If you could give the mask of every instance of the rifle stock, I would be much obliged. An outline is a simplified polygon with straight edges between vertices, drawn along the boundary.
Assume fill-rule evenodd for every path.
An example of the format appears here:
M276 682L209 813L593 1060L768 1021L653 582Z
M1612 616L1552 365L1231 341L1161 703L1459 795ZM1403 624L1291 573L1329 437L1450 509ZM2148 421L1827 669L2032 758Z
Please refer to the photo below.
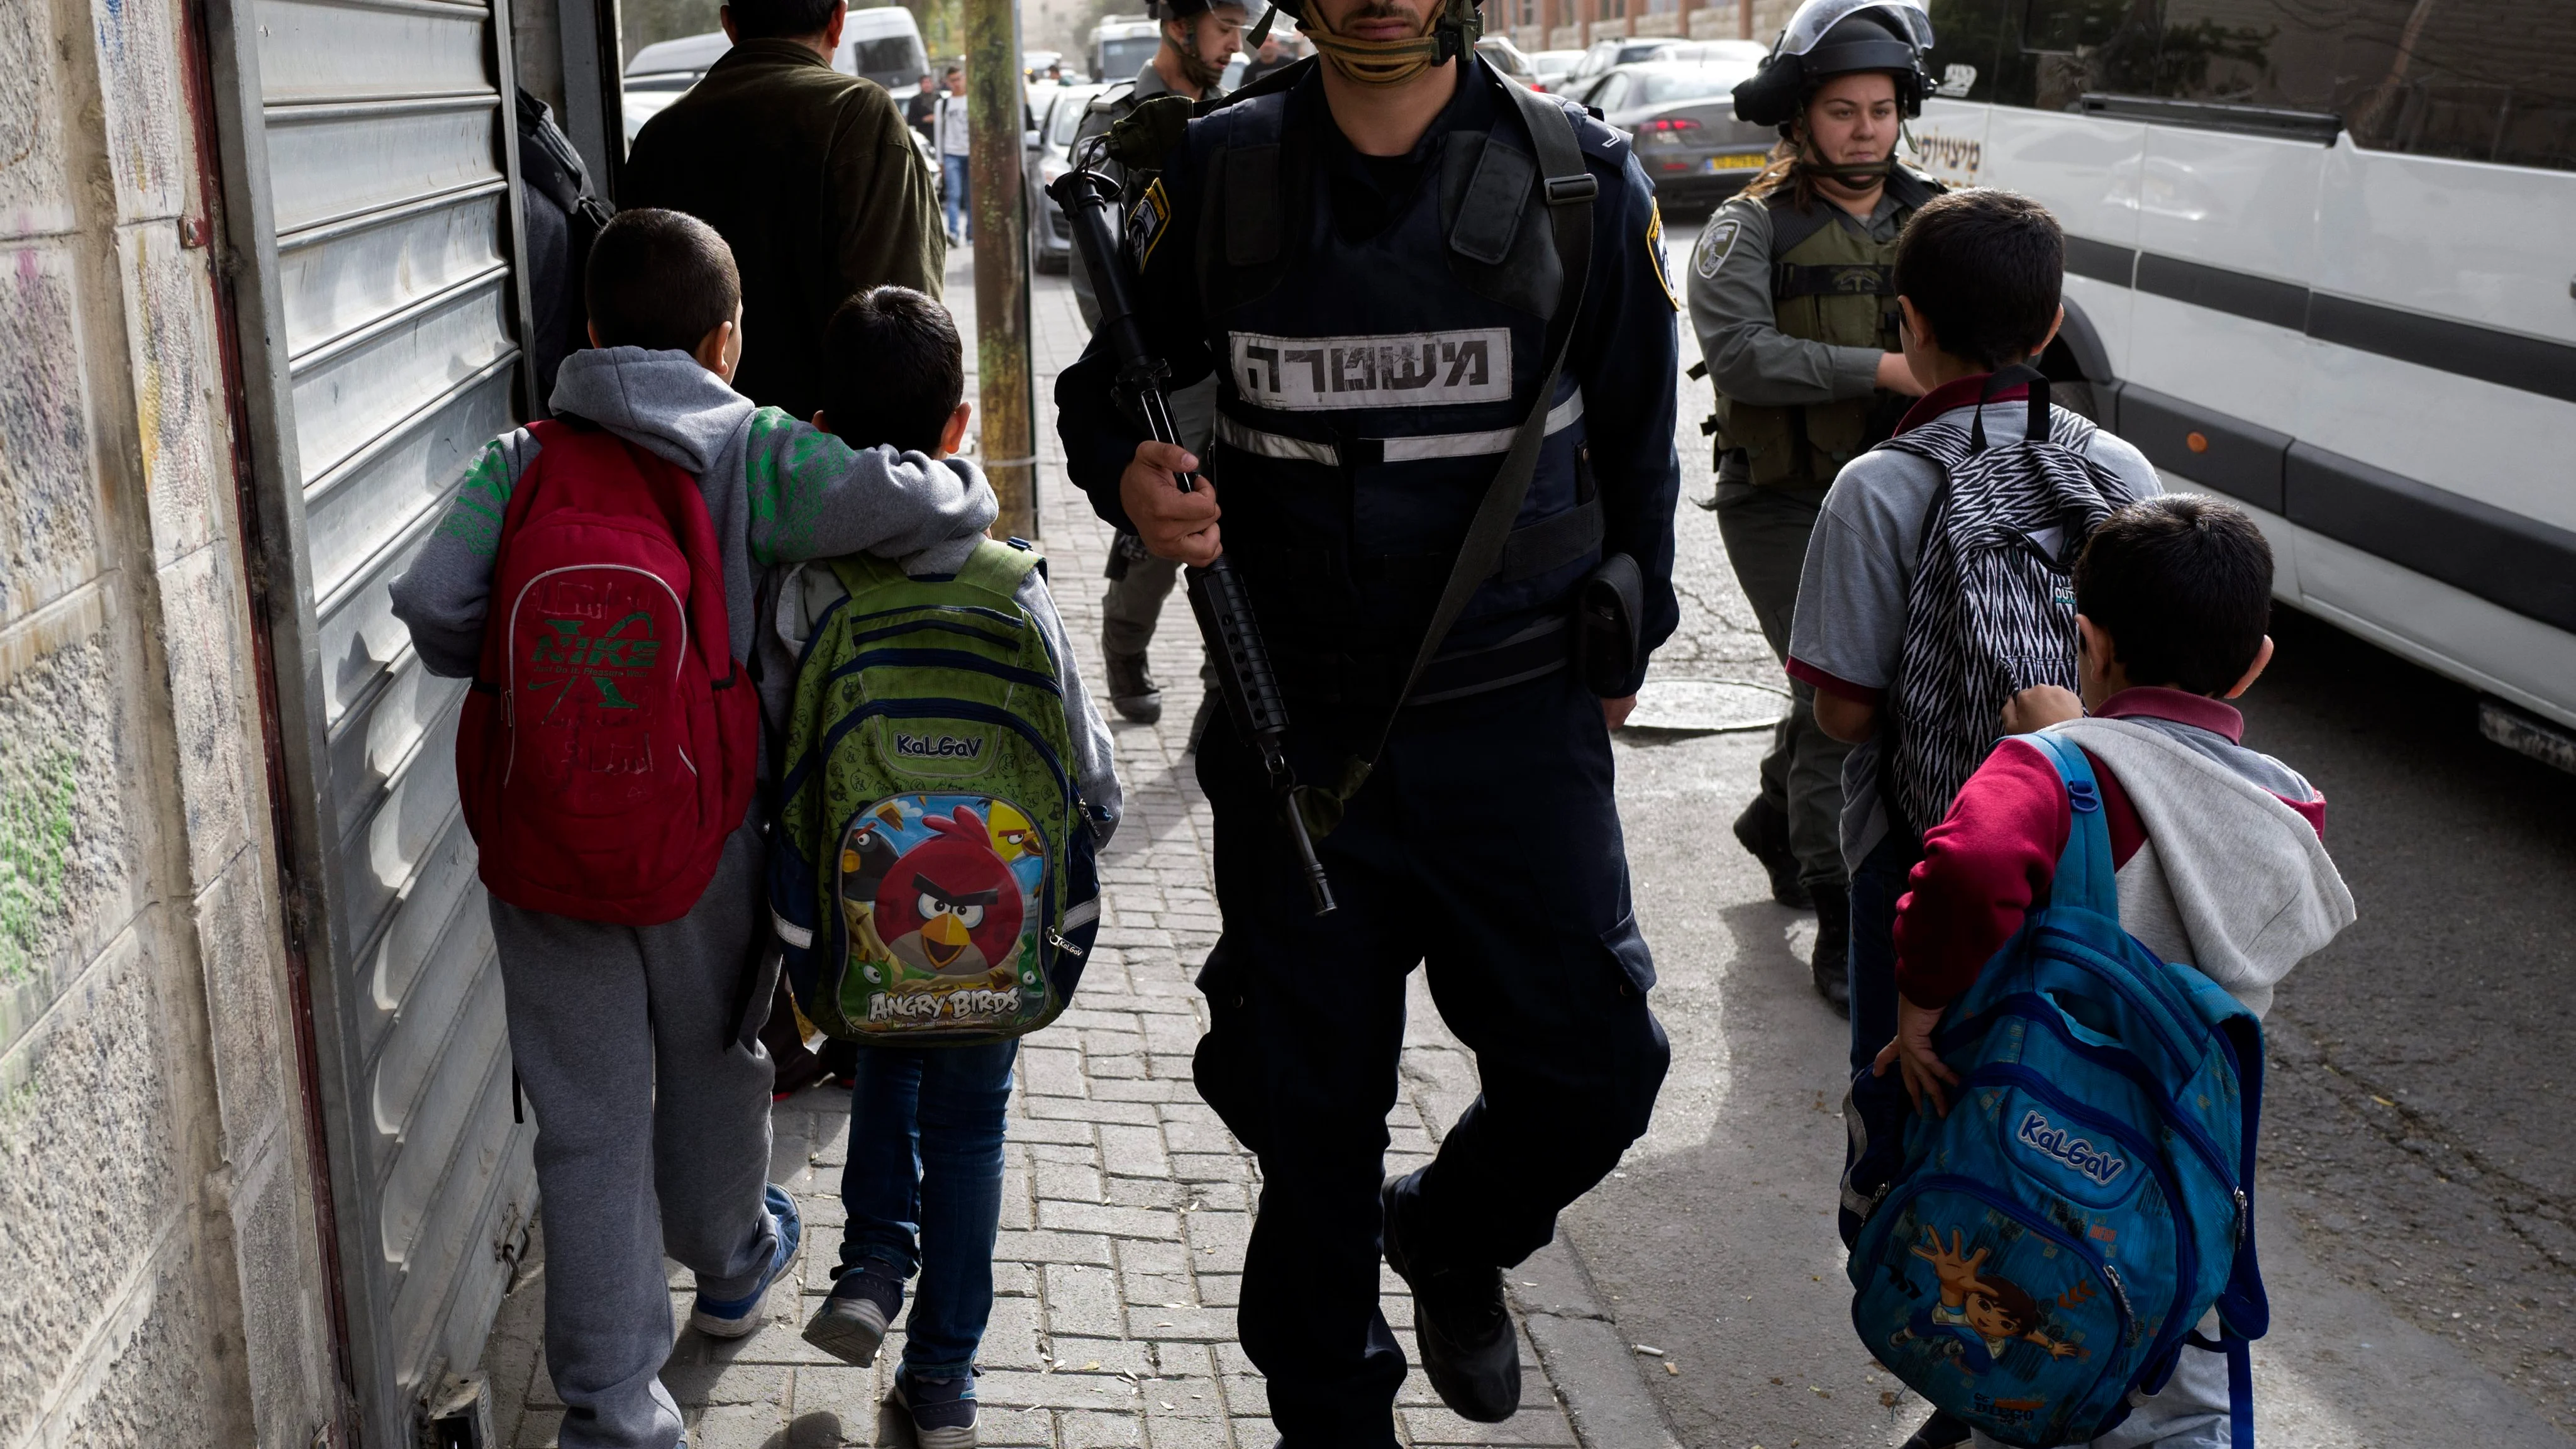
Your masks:
M1298 785L1285 749L1290 726L1284 699L1253 612L1250 593L1222 553L1211 564L1187 569L1187 588L1193 612L1217 670L1228 712L1239 735L1260 757L1295 848L1316 915L1329 914L1336 908L1331 888L1294 795ZM1107 176L1077 166L1047 188L1066 216L1072 244L1092 281L1100 315L1098 330L1119 362L1116 387L1140 415L1152 439L1181 447L1164 388L1168 367L1151 353L1135 310L1136 283L1109 223L1109 206L1119 189ZM1175 485L1185 493L1197 486L1195 475L1179 474Z

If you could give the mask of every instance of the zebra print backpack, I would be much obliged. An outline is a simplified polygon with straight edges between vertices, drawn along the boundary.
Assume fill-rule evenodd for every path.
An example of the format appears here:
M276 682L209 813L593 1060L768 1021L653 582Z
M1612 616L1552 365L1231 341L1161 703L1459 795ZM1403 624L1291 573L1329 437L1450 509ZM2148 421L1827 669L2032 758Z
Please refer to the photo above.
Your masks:
M2001 710L2016 692L2042 684L2078 687L2072 565L2090 534L2126 493L2085 451L2098 427L2070 411L2049 407L2046 377L2024 365L1992 373L1967 427L1945 421L1912 429L1877 445L1922 456L1942 469L1944 480L1927 511L1907 607L1903 648L1890 695L1894 747L1884 759L1888 798L1917 835L1944 817L1954 796L2002 736ZM1981 410L1997 391L2023 382L2029 387L2028 423L2021 438L1989 446Z

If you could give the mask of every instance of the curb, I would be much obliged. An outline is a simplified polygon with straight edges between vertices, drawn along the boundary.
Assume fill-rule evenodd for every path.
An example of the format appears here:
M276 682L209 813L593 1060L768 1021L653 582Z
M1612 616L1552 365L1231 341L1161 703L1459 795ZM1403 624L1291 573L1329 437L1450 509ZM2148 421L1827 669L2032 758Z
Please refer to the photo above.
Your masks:
M1633 1352L1610 1317L1601 1311L1590 1279L1574 1247L1561 1236L1507 1273L1510 1294L1583 1449L1681 1449Z

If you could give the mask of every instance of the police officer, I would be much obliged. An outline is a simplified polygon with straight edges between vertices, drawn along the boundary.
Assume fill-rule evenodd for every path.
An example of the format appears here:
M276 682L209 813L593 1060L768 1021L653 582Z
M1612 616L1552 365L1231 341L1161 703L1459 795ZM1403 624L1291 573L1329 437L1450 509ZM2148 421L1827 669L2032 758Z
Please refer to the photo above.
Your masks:
M1785 154L1716 211L1693 251L1687 298L1716 395L1717 483L1712 501L1730 561L1772 649L1785 661L1803 559L1825 493L1843 463L1889 435L1909 399L1922 393L1902 358L1891 277L1897 237L1912 212L1942 188L1893 159L1900 123L1919 112L1925 84L1919 54L1931 41L1928 18L1902 0L1805 0L1759 72L1734 90L1738 117L1781 128ZM1838 1013L1848 1014L1849 896L1839 841L1843 765L1851 747L1822 733L1813 716L1814 689L1792 666L1792 697L1760 769L1761 793L1733 825L1738 840L1766 865L1776 900L1818 910L1819 928L1810 965L1816 989Z
M1518 1359L1500 1272L1550 1240L1558 1212L1605 1175L1646 1125L1670 1052L1646 1001L1653 965L1631 908L1608 737L1678 613L1671 585L1676 333L1652 193L1622 134L1506 81L1475 54L1470 0L1296 0L1290 7L1321 57L1194 121L1126 222L1126 246L1142 272L1144 328L1178 385L1214 373L1220 390L1214 440L1202 455L1150 442L1113 395L1114 364L1098 342L1058 385L1069 472L1103 515L1163 557L1204 564L1222 551L1245 583L1279 669L1298 774L1343 809L1319 848L1339 909L1314 914L1277 803L1253 755L1221 721L1199 749L1197 774L1213 806L1222 939L1200 977L1212 1020L1196 1058L1199 1091L1261 1162L1265 1188L1245 1261L1238 1325L1286 1446L1385 1449L1406 1361L1379 1307L1380 1257L1410 1284L1423 1366L1443 1402L1470 1421L1499 1422L1519 1403ZM1476 1058L1482 1091L1425 1168L1382 1183L1411 968L1426 962L1433 1001ZM1573 657L1571 606L1628 571L1637 648ZM1405 688L1452 573L1473 596L1414 687ZM1191 468L1206 484L1180 492L1173 473ZM1490 495L1492 531L1469 528Z
M1108 91L1088 105L1075 145L1102 134L1144 102L1167 93L1206 101L1223 95L1217 82L1239 46L1247 8L1236 0L1155 0L1149 12L1162 23L1162 45L1129 85ZM1148 650L1180 565L1153 556L1130 534L1121 534L1111 553L1103 602L1103 652L1112 706L1123 718L1150 725L1161 718L1161 691L1148 670ZM1171 401L1180 436L1192 447L1203 447L1214 414L1213 382L1177 393ZM1078 256L1070 266L1070 279L1086 326L1098 326L1098 308L1091 281ZM1130 205L1151 177L1132 175L1112 160L1099 167L1120 181ZM1195 745L1218 700L1211 687L1190 736Z

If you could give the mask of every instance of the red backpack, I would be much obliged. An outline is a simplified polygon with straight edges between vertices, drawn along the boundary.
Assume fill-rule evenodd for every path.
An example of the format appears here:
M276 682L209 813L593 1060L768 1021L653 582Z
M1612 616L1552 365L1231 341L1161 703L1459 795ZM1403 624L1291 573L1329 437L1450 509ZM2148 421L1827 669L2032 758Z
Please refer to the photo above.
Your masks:
M480 850L480 877L494 897L523 908L607 923L648 926L682 917L705 892L728 836L744 822L753 790L758 712L753 688L730 654L724 573L699 485L685 472L603 430L557 421L531 425L541 451L510 497L495 561L479 676L464 707L456 753L464 816Z

